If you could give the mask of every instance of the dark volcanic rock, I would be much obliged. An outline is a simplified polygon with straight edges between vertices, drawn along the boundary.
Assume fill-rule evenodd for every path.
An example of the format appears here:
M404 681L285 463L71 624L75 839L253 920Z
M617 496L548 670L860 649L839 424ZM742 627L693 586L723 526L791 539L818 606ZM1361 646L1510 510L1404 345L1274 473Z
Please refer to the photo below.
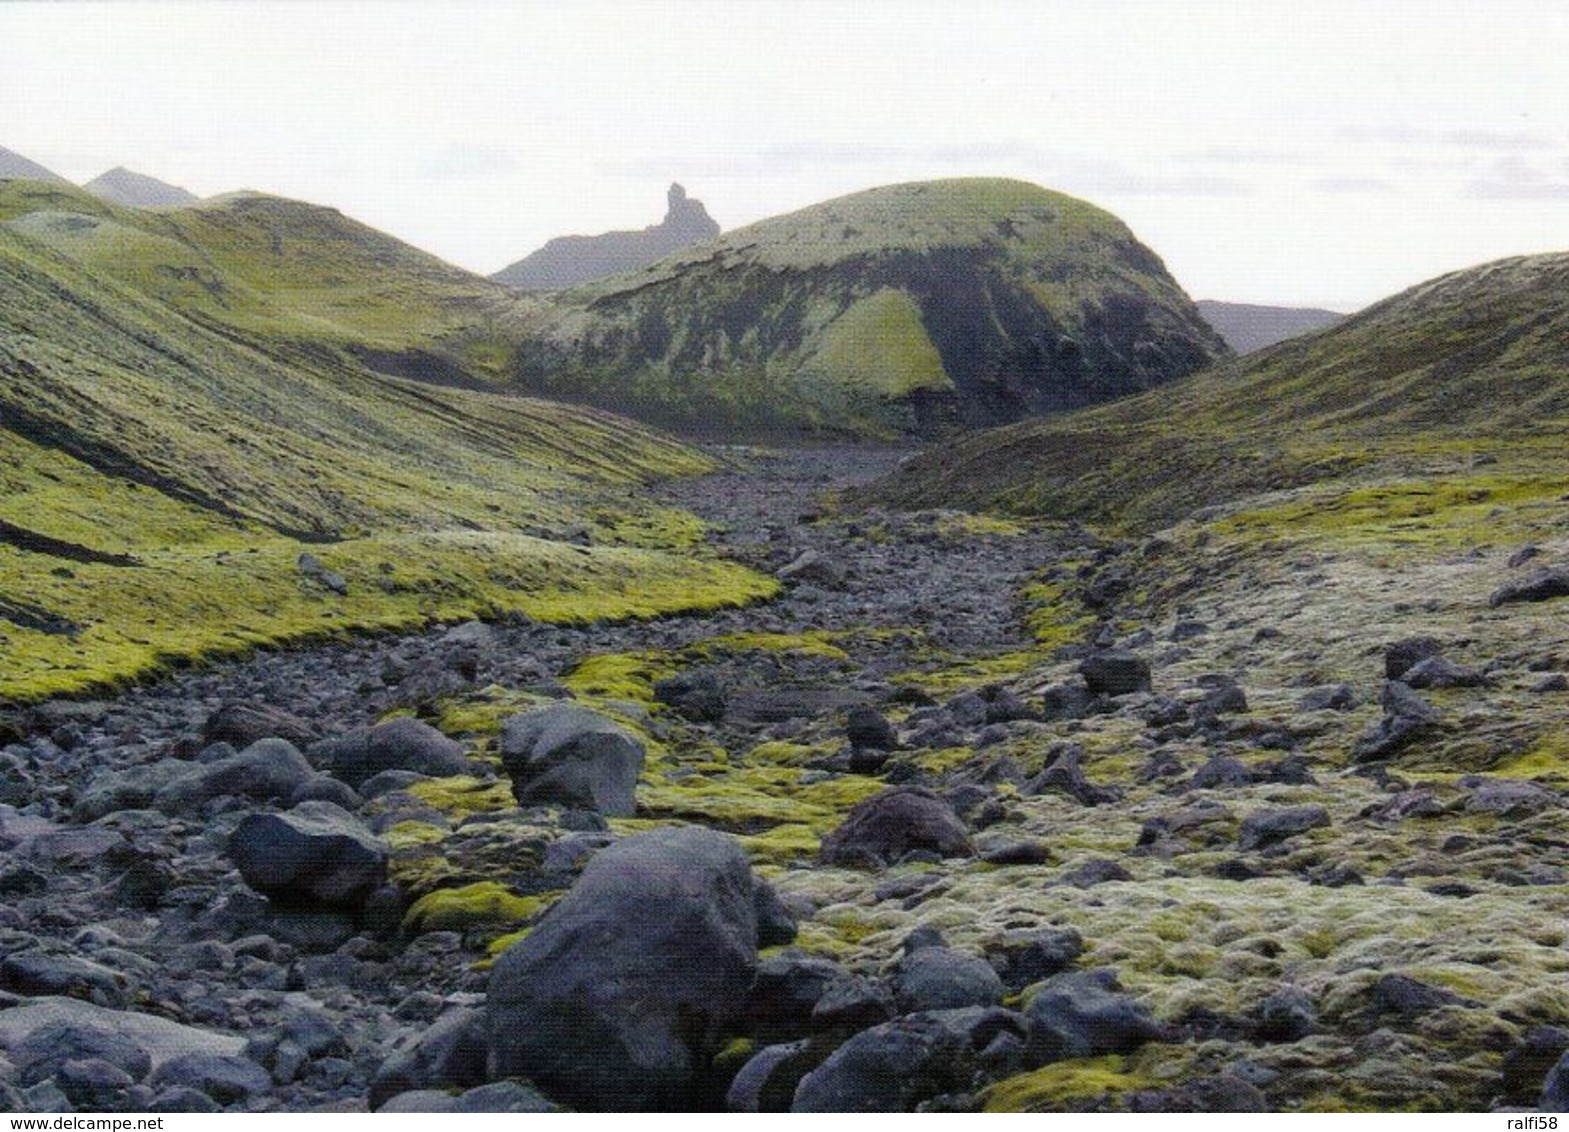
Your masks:
M368 779L387 770L411 771L433 777L443 777L469 773L472 768L463 754L462 746L428 724L412 718L399 717L354 734L316 744L309 753L320 767L357 789Z
M1068 742L1058 742L1048 749L1046 767L1023 787L1025 795L1037 795L1049 792L1063 793L1086 806L1104 805L1116 801L1121 795L1117 788L1096 786L1089 782L1080 764L1084 751L1079 744Z
M682 717L695 722L716 722L724 718L727 704L726 689L717 674L709 671L692 671L681 673L656 681L653 687L654 699L670 706Z
M894 973L894 989L898 1009L903 1013L995 1005L1001 999L1005 988L1000 978L991 965L981 958L943 946L919 948L904 955Z
M1080 933L1074 928L1039 928L1008 931L999 939L987 945L986 952L989 959L1009 988L1018 989L1060 973L1071 967L1083 952L1084 946Z
M826 864L854 867L877 867L895 863L912 851L927 851L944 858L974 855L968 833L952 807L928 789L914 787L894 787L854 805L843 823L823 839L819 858Z
M230 837L228 851L246 883L259 892L285 904L304 904L343 908L356 908L385 880L388 848L352 815L328 802L308 801L283 814L252 814L242 821Z
M1369 762L1389 757L1433 733L1442 719L1442 711L1415 694L1409 687L1395 680L1385 684L1382 701L1385 714L1382 720L1363 734L1353 750L1353 759L1358 762Z
M985 1051L1004 1034L1021 1041L1026 1030L1019 1015L1001 1008L975 1008L919 1013L894 1020L854 1036L800 1082L791 1111L833 1113L856 1112L906 1112L936 1096L967 1088Z
M732 1082L726 1096L726 1106L729 1111L743 1113L788 1112L801 1079L821 1062L823 1055L813 1043L806 1039L795 1042L764 1047L749 1059Z
M250 702L231 702L224 705L208 719L203 731L203 738L207 744L227 742L237 749L244 749L260 739L281 738L303 749L317 741L321 737L310 724L285 711L265 704Z
M880 751L891 751L898 747L898 737L892 725L882 713L869 705L858 705L851 708L847 714L846 735L852 747Z
M1422 1014L1447 1006L1476 1005L1454 992L1400 974L1388 974L1379 979L1371 991L1369 1006L1374 1013L1407 1016Z
M458 1008L441 1016L409 1046L384 1061L372 1079L368 1099L371 1110L379 1110L393 1097L403 1092L473 1087L484 1083L487 1065L487 1047L483 1012L477 1008Z
M507 719L500 744L504 768L511 778L514 795L521 805L553 803L591 810L609 816L631 816L635 811L635 785L645 757L644 744L608 718L583 707L562 704Z
M1430 636L1420 636L1393 642L1385 646L1385 679L1393 681L1400 680L1408 670L1421 661L1439 655L1443 648L1442 642Z
M1244 819L1239 834L1238 848L1244 851L1266 848L1316 828L1328 827L1332 822L1326 809L1319 805L1306 805L1255 812Z
M1506 604L1521 602L1536 602L1569 596L1569 568L1561 567L1540 568L1523 580L1509 582L1495 590L1489 597L1489 605L1495 607Z
M1137 1003L1112 989L1113 981L1100 972L1073 972L1051 977L1025 1008L1030 1028L1027 1058L1036 1065L1062 1060L1130 1052L1146 1042L1167 1040L1170 1034Z
M718 1083L708 1078L708 1063L723 1032L742 1010L757 964L753 880L746 854L732 837L694 827L658 830L628 838L598 853L570 891L529 935L506 951L493 968L486 1011L492 1070L496 1076L523 1076L574 1107L598 1110L678 1109L714 1103Z
M1087 656L1080 664L1079 671L1091 693L1116 696L1151 690L1152 686L1150 664L1137 654L1123 650L1108 650Z

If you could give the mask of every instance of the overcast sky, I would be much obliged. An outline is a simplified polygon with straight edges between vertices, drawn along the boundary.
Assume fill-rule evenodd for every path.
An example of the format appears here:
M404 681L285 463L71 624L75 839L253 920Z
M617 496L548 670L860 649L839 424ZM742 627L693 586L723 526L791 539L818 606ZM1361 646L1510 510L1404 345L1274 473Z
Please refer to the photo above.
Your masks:
M1569 248L1569 2L1372 2L941 2L437 3L132 3L0 3L0 143L78 182L121 163L205 195L245 187L326 203L476 271L492 272L558 234L644 226L660 219L667 182L680 179L726 229L855 190L896 181L965 175L1017 176L1091 200L1122 216L1195 297L1353 308L1441 272L1501 256Z

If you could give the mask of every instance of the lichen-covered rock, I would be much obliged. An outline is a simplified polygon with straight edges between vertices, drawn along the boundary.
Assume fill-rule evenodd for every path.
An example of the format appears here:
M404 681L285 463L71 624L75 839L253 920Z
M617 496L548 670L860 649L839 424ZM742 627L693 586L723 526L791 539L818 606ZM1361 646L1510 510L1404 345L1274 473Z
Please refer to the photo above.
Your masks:
M733 837L696 827L660 829L620 841L596 855L572 889L529 935L502 954L491 975L485 1015L493 1076L526 1076L553 1097L583 1110L643 1110L717 1103L722 1084L709 1078L708 1067L723 1030L740 1016L757 964L753 877L745 852Z
M933 792L919 787L894 787L854 805L843 823L824 838L819 853L823 863L853 867L877 867L895 863L911 852L926 851L941 857L971 856L974 851L967 830L953 809Z
M231 834L227 851L247 884L258 892L284 904L303 904L342 908L357 908L386 878L388 848L351 814L328 802L308 801L283 814L249 814Z
M505 724L500 745L504 768L511 779L514 796L521 805L552 803L595 811L608 816L631 816L635 811L635 786L645 758L644 744L630 733L602 714L578 706L559 704L508 719Z

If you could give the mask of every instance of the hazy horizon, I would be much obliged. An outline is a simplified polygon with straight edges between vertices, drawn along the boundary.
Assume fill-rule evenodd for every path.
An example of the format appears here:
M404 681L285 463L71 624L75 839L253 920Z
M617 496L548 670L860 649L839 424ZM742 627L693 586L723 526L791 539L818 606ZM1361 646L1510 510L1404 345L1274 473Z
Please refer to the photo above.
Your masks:
M119 164L206 195L252 188L330 205L468 269L490 274L559 235L643 227L660 219L666 184L678 179L727 230L852 191L902 181L958 176L1013 176L1090 200L1122 217L1196 299L1352 310L1440 273L1499 257L1569 248L1569 9L1523 0L1477 9L1456 4L1183 5L1125 2L1089 6L995 0L958 10L931 3L589 4L144 3L0 5L0 74L10 109L0 143L80 184Z

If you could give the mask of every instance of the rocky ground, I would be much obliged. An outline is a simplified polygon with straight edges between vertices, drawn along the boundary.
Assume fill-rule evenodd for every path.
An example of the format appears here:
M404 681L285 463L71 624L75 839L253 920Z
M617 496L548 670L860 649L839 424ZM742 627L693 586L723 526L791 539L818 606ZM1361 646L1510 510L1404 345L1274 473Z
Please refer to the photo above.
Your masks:
M1556 517L1530 543L1430 550L1264 539L1216 514L1140 541L942 513L839 513L830 492L889 468L897 451L734 452L730 471L664 488L669 501L706 517L727 554L783 580L780 598L745 610L619 626L474 625L262 656L190 672L106 702L45 704L12 724L0 784L0 1099L11 1110L542 1110L550 1107L800 1109L1474 1109L1561 1104L1569 1074L1550 1073L1569 1044L1563 737L1569 657Z

